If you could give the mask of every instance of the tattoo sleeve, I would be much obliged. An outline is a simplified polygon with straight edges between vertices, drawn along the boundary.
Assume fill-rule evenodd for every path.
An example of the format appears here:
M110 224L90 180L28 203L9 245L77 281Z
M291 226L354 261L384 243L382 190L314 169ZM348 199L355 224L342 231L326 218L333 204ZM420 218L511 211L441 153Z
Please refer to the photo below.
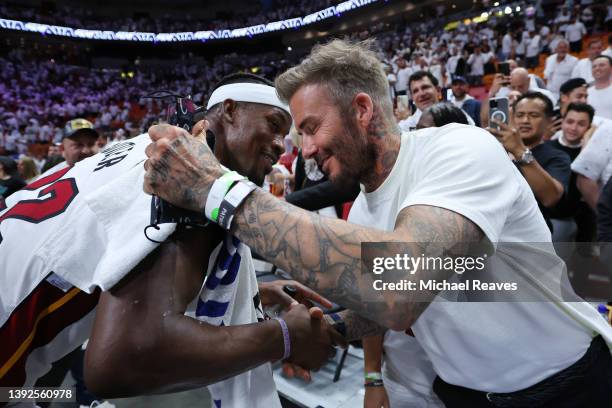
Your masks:
M469 250L467 243L481 241L484 235L477 226L463 216L448 210L431 206L413 206L405 208L399 213L394 231L386 232L348 223L342 220L326 218L297 208L261 190L257 190L247 198L237 212L233 227L233 233L262 257L286 271L294 278L335 302L383 326L399 330L408 328L425 309L437 293L431 292L426 299L415 299L412 291L375 291L372 285L376 277L362 263L361 242L408 242L409 252L416 256L433 253L449 256L464 256ZM425 277L420 269L411 274L401 270L384 272L386 281L417 280ZM446 279L452 271L427 271L427 279Z

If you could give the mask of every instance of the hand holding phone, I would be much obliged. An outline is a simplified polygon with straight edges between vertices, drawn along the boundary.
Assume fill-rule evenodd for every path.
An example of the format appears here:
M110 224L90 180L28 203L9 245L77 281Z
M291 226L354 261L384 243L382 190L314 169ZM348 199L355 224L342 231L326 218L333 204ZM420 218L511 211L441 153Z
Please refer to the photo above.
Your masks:
M495 122L500 122L505 124L509 124L509 101L507 97L502 97L500 98L493 98L489 100L489 126L496 129L499 129L499 125Z

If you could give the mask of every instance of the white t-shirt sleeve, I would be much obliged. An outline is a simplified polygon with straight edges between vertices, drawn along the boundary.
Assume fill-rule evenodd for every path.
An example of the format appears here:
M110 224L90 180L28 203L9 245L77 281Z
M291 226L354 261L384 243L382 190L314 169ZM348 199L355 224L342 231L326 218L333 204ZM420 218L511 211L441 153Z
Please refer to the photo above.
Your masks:
M612 150L611 152L612 143L609 142L609 138L612 137L612 125L604 125L596 130L588 144L580 153L573 162L571 166L572 170L577 173L596 181L601 181L604 170L612 158Z
M418 160L422 176L400 206L400 210L409 206L422 205L441 207L463 215L479 226L490 241L497 243L509 211L518 195L520 175L508 157L501 144L490 134L484 130L463 125L448 125L436 131L443 131L442 135L431 138L420 151ZM509 184L517 188L507 188Z

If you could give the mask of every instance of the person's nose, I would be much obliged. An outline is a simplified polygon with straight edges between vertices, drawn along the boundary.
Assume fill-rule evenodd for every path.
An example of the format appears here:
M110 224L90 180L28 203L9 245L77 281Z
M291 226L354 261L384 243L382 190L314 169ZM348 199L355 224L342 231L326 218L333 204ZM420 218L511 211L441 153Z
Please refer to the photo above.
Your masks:
M315 144L313 138L310 136L303 136L302 145L302 154L305 159L309 159L311 158L317 153L318 149Z

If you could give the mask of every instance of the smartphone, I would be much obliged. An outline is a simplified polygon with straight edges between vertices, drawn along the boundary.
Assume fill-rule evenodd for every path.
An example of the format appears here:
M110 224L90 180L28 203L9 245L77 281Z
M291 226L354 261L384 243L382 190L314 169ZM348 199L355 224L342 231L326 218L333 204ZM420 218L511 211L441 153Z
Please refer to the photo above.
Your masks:
M498 67L499 73L503 74L505 76L509 76L510 74L510 67L509 63L505 62L502 62L498 64Z
M554 120L556 120L561 118L561 113L560 108L558 108L553 111L553 116Z
M498 98L493 98L489 100L489 126L496 129L499 129L499 127L493 120L507 124L509 123L509 101L507 97L502 97Z
M446 97L445 101L449 101L449 102L453 100L453 96L452 89L451 90L450 88L446 90Z
M398 109L408 110L409 108L409 99L408 95L400 95L396 96L396 104Z

